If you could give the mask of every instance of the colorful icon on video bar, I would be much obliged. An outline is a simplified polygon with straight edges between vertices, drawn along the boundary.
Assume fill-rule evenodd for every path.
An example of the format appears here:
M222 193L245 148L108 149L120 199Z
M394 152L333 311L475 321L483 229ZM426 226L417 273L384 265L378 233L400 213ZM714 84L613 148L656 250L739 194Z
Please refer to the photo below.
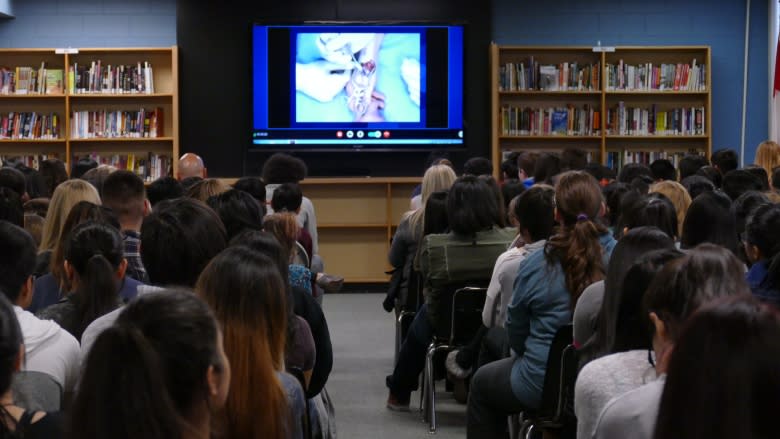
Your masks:
M373 138L379 139L382 138L383 134L381 131L377 130L378 131L369 131L367 134L368 137ZM388 134L389 136L389 132L385 132Z

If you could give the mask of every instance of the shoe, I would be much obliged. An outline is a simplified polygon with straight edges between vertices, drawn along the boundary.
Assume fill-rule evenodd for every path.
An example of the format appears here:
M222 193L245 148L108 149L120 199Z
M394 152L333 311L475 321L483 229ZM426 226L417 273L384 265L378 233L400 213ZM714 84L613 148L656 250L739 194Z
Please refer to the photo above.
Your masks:
M406 412L410 412L410 403L408 399L405 401L398 400L391 392L388 397L386 405L389 410L393 411Z
M340 276L331 275L323 273L317 278L316 283L321 287L328 293L334 293L339 291L343 287L344 278Z
M472 368L464 369L460 367L457 362L456 357L459 350L452 350L447 356L445 361L445 365L448 372L456 378L461 379L461 380L466 378L472 373Z

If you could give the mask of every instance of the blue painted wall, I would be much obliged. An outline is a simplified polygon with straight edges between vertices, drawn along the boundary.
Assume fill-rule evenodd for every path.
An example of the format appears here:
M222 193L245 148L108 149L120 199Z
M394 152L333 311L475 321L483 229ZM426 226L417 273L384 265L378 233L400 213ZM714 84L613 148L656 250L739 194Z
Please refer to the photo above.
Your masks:
M10 2L15 19L0 19L0 47L23 48L50 47L154 47L176 45L176 0L15 0Z
M713 148L730 147L739 151L740 144L746 0L726 0L714 2L710 0L558 0L554 2L536 2L517 0L493 0L493 40L499 44L534 45L595 45L599 39L603 45L710 45L712 55L712 122ZM752 163L757 145L768 137L768 0L752 0L745 147L745 162Z

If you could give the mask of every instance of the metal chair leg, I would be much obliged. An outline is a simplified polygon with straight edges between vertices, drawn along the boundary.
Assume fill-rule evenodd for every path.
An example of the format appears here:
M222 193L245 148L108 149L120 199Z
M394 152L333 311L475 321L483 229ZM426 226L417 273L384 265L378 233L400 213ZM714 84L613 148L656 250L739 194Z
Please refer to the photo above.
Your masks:
M535 425L533 423L529 423L526 433L524 437L526 439L531 439L532 437Z
M426 366L425 370L427 383L426 386L426 396L428 411L428 419L430 420L429 431L430 434L435 434L436 430L435 392L435 386L433 366L433 358L438 348L433 344L431 344L426 355Z
M421 395L421 404L422 418L423 422L428 422L430 414L429 397L429 385L430 383L428 370L432 368L432 356L429 365L429 356L431 352L435 352L435 344L433 341L426 350L426 355L425 364L422 376Z

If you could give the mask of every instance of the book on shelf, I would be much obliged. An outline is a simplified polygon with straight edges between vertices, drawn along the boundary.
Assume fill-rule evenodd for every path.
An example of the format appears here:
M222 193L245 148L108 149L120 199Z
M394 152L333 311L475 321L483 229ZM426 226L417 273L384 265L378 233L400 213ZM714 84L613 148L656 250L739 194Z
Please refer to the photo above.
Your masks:
M109 111L105 110L93 111L75 111L71 113L70 136L74 139L99 138L150 138L163 137L164 133L163 124L163 108L157 107L151 110L142 109L134 111L123 110Z
M0 155L0 166L14 166L19 163L24 164L22 165L38 170L41 162L50 159L59 159L59 154L55 153L47 153L49 154L27 155Z
M690 64L680 63L664 63L657 65L650 63L635 65L629 65L620 60L615 64L607 63L605 70L605 87L609 91L706 91L707 87L706 81L707 75L706 65L700 63L694 58Z
M46 94L61 94L64 92L63 81L63 69L47 69L45 72L45 76L44 89Z
M598 136L600 132L600 118L599 111L589 104L585 104L578 108L570 104L564 107L535 108L506 105L501 107L500 117L501 125L501 134L505 136L539 136L554 135L559 136L563 135L578 136Z
M638 164L649 165L656 160L663 159L669 160L673 165L678 169L680 160L685 156L691 154L702 154L702 151L696 150L690 150L684 151L680 150L674 151L660 151L656 149L646 148L633 148L619 151L607 151L607 155L606 166L616 170L627 164Z
M49 140L60 139L61 137L59 116L55 113L19 112L10 112L0 116L0 139L37 140Z
M634 107L627 107L624 101L620 101L614 107L607 109L607 131L608 135L669 136L679 135L686 136L706 135L705 117L705 106L666 109L660 111L655 103L648 108Z
M531 56L527 61L516 63L505 63L499 67L499 91L508 91L540 90L547 91L577 91L598 90L599 78L600 63L586 64L575 62L564 62L557 64L541 64Z
M162 177L168 176L172 169L172 161L170 156L151 152L144 154L125 153L107 154L94 152L89 154L73 155L73 161L75 162L83 158L88 158L93 160L100 165L109 165L121 170L129 170L134 172L146 182L150 182Z
M106 65L100 60L89 62L89 65L74 63L68 67L68 91L72 94L87 94L91 93L102 94L151 94L155 93L154 89L153 70L151 63L147 61L139 61L134 65Z

